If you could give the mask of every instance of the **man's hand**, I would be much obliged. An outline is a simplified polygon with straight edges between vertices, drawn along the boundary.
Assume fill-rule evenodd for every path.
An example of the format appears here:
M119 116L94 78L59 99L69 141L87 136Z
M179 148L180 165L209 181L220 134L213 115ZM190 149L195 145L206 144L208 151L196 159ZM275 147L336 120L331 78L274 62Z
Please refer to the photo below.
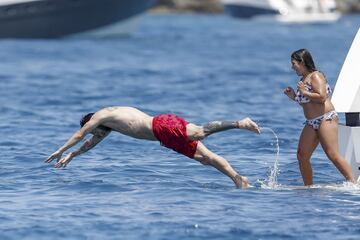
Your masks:
M72 153L70 153L68 154L57 162L55 166L55 168L57 168L66 167L68 163L72 160L73 156Z
M62 152L58 150L56 151L48 157L45 161L46 163L50 163L53 159L58 159L58 161L61 157L63 152Z

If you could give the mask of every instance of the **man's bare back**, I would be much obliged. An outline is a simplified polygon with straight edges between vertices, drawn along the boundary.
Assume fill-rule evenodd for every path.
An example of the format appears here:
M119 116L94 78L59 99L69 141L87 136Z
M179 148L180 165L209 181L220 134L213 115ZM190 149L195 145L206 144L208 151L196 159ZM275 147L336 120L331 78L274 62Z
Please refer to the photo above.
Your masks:
M101 110L94 114L94 117L98 117L104 119L101 124L102 125L107 127L122 134L130 136L135 138L157 141L152 131L152 117L142 112L135 108L131 107L123 107L117 106L115 107L108 107Z

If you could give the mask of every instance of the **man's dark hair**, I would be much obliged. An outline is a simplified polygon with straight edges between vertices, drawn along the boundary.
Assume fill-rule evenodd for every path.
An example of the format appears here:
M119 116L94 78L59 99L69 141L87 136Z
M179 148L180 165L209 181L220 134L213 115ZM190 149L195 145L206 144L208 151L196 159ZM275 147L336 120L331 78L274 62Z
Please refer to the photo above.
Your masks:
M95 113L89 113L85 115L85 117L84 115L80 121L80 124L81 128L89 121L94 114ZM101 125L99 125L98 128L108 131L111 131L111 128Z
M80 121L80 126L83 127L91 118L94 114L95 113L89 113L85 115L85 117L84 115Z
M316 71L316 68L312 57L310 53L307 49L299 49L291 54L291 59L293 59L304 64L309 72L312 72Z

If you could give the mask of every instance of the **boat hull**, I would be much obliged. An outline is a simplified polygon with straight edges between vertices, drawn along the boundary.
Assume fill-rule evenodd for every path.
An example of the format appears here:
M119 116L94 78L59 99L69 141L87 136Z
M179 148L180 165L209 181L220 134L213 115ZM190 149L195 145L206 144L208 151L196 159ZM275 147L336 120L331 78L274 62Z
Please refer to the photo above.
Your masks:
M153 0L63 0L55 1L38 1L0 6L0 38L56 38L88 31L110 25L122 21L145 11L152 6L157 1Z
M274 15L279 13L276 9L266 8L257 7L257 6L230 4L225 4L224 7L225 12L230 15L237 18L242 18L246 19L247 18L251 18L260 15Z
M349 164L352 170L353 175L355 178L355 180L359 178L360 174L360 148L359 150L360 142L360 127L352 127L339 124L338 135L339 148L341 155L345 157L345 158Z

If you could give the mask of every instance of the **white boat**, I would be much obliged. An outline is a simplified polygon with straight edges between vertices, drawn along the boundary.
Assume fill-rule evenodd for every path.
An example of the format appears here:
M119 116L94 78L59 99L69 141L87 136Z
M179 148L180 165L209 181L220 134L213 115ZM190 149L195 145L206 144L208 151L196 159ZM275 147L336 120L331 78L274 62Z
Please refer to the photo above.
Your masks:
M278 14L280 13L278 8L274 3L273 1L269 0L222 0L224 7L225 12L230 15L237 18L252 18L257 16L266 15L273 15Z
M144 12L154 4L157 0L0 0L0 38L54 38L68 36L86 32L91 33L95 30L99 30L105 32L113 31L114 29L119 30L119 25L139 14Z
M284 23L311 23L332 22L337 20L342 16L336 9L336 4L335 0L222 0L224 6L225 12L234 17L241 18L248 18L267 19L271 18Z
M359 180L360 172L360 69L358 65L360 61L360 29L355 37L344 63L335 86L334 92L332 96L332 101L337 112L345 113L346 119L346 125L339 125L339 147L341 153L349 163L352 169L354 176Z

